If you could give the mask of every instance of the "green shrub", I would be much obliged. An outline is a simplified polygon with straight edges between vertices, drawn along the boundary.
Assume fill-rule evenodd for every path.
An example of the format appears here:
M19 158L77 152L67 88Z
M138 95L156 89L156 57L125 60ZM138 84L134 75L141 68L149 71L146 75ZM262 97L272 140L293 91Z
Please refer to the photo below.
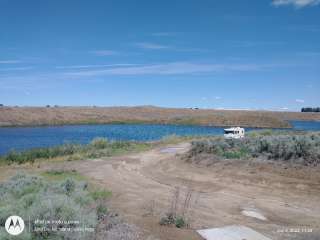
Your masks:
M67 179L66 181L61 184L62 187L67 195L71 195L72 191L73 193L74 191L76 187L76 186L75 182L71 179Z
M274 131L269 129L265 130L263 130L259 131L258 135L265 136L270 136L274 134Z
M228 159L238 159L242 158L246 156L246 153L241 151L225 151L227 152L223 152L222 156Z
M170 213L168 213L163 217L161 218L159 224L162 225L173 225L175 222L175 218L174 214Z
M177 217L175 220L175 226L178 228L184 228L186 225L185 219L182 217Z
M86 180L86 178L78 173L76 170L72 169L73 170L55 169L51 169L53 170L48 170L42 173L41 172L41 176L45 178L47 180L62 181L69 178L74 179L72 180L82 181Z
M7 237L2 237L3 227L7 217L14 214L21 216L25 221L26 226L30 225L32 231L35 227L45 226L41 223L38 224L33 221L37 219L56 220L79 220L84 226L95 228L97 225L97 214L95 210L90 207L95 205L94 199L90 195L87 189L83 187L83 183L77 183L68 179L64 181L49 182L39 177L20 174L13 177L9 180L0 184L0 233L1 239L12 239ZM16 239L25 239L29 240L34 239L67 239L74 240L78 239L82 240L94 238L93 233L88 232L84 233L76 232L61 232L44 231L38 232L34 231L28 232L26 231ZM60 224L54 224L58 228L62 227ZM69 227L75 227L75 224L70 224ZM29 216L32 221L29 222Z
M2 162L11 163L15 163L22 164L28 162L34 162L34 160L39 159L48 159L57 157L62 156L71 155L79 151L80 151L81 147L80 145L70 144L65 144L63 145L50 148L36 148L32 149L22 152L11 151L6 155L0 158Z
M96 209L97 215L98 220L103 219L105 215L106 215L108 211L107 207L103 204L99 204Z
M103 138L95 138L91 143L86 145L72 144L66 144L49 148L36 148L21 152L11 151L7 155L0 157L0 162L8 164L14 164L12 163L23 164L29 162L33 163L36 159L50 159L58 157L65 157L66 160L78 160L86 158L97 158L105 156L109 156L119 154L121 154L132 151L139 151L148 149L152 145L148 143L132 142L119 141L109 142Z
M91 144L94 148L99 149L103 149L107 148L108 144L108 142L106 138L97 138L93 139L90 143L90 146Z
M183 228L187 226L186 221L184 217L180 216L176 216L172 213L168 213L163 217L161 218L159 224L165 226L173 225L177 227L178 228Z
M95 200L104 200L111 196L112 193L110 191L102 190L97 190L93 191L90 193L91 197Z
M46 174L56 176L60 176L64 174L65 174L65 170L61 170L57 169L59 170L49 170L45 172Z
M265 157L268 159L286 161L301 162L307 165L315 165L320 163L320 133L275 132L271 135L269 131L263 131L261 132L256 132L253 134L249 134L243 139L225 139L221 137L215 137L203 140L193 141L192 146L188 154L188 158L193 158L203 153L217 155L224 158L232 158Z
M131 146L130 142L120 141L116 141L112 142L110 146L112 150L113 149L126 149L130 147Z

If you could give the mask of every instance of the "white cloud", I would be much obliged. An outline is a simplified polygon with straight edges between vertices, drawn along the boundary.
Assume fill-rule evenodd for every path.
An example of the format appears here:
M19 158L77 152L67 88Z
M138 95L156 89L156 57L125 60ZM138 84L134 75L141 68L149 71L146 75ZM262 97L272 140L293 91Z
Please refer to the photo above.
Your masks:
M21 61L17 60L0 60L0 64L12 64L21 63Z
M152 36L162 37L165 36L173 36L177 34L176 32L154 32L156 33L152 33Z
M78 65L62 66L57 66L54 68L59 69L81 69L96 68L113 67L120 67L137 66L141 64L120 63L118 64L113 64L97 65Z
M285 44L285 42L277 41L230 41L231 45L235 47L251 47L268 46L280 46Z
M98 56L107 56L118 55L119 53L119 52L111 50L95 50L93 51L89 51L90 53Z
M206 73L221 72L225 71L230 72L254 71L258 71L268 69L271 67L276 67L273 65L268 65L246 64L207 64L187 62L173 62L171 63L157 64L141 65L137 66L119 67L108 68L93 70L87 70L71 72L67 72L66 75L79 76L91 76L114 75L166 75L189 74L199 74Z
M171 47L163 45L152 43L145 42L142 42L134 44L140 48L154 50L167 49Z
M33 69L33 67L13 67L11 68L0 68L0 72L15 71L21 71Z
M272 5L276 6L291 5L295 6L297 8L301 8L307 6L314 6L320 4L320 0L273 0Z
M161 44L146 42L137 42L139 43L135 43L134 45L142 49L151 50L168 50L180 52L212 52L212 50L205 49L199 48L181 48L174 46L170 46Z
M215 98L216 100L220 100L222 98L220 96L216 96Z
M295 99L295 102L300 103L304 103L306 101L302 99Z
M316 57L320 56L320 52L318 51L313 51L315 52L310 51L306 51L304 52L298 52L298 55L308 57Z

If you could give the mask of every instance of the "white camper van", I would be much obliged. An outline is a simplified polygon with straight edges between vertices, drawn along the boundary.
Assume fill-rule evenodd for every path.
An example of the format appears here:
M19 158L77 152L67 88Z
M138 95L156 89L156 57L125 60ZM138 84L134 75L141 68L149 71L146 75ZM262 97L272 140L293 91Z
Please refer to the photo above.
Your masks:
M237 139L244 138L245 134L245 132L244 128L238 127L233 127L235 128L230 128L224 129L224 137L226 138L230 138Z

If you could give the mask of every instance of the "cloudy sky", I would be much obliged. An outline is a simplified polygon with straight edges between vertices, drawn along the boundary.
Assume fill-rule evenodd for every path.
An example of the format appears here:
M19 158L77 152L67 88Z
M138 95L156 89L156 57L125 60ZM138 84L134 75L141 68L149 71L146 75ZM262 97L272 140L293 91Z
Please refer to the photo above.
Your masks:
M142 0L136 1L126 0L91 1L71 0L31 0L27 1L9 0L0 0L0 103L7 105L85 105L116 106L153 105L171 107L195 107L208 108L284 110L295 111L304 106L320 106L320 0L223 0Z

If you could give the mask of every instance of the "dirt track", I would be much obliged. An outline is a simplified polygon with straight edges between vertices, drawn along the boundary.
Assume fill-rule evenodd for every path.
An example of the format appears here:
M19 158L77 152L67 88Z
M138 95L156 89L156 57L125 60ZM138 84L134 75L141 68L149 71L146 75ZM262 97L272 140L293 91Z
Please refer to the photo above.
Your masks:
M64 167L74 169L98 182L105 187L113 192L110 205L128 221L134 223L144 230L144 235L150 239L200 239L193 229L209 228L235 224L245 225L275 240L280 239L320 239L320 175L318 170L309 168L305 169L286 168L267 163L232 161L220 161L210 167L201 167L192 165L185 162L177 155L187 151L189 144L185 143L165 148L160 148L143 153L122 157L115 157L106 159L88 160L65 163ZM180 187L180 202L184 201L184 195L187 189L192 189L192 195L190 209L187 215L190 219L191 229L185 230L158 226L160 215L168 211L173 198L174 187ZM306 227L313 230L313 234L307 233L290 234L280 232L292 228L301 230ZM267 219L263 220L243 215L243 210L254 211Z

